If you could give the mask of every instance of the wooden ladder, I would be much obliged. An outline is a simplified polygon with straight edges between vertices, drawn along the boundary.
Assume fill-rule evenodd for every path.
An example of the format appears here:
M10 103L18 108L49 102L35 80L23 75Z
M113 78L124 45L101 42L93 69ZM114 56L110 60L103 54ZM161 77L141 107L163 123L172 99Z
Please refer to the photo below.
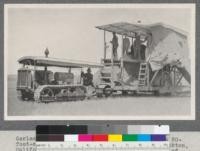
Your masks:
M148 72L147 74L148 70L147 72L148 68L148 64L146 63L140 63L139 75L138 78L139 84L138 85L139 87L143 87L147 85L147 76Z

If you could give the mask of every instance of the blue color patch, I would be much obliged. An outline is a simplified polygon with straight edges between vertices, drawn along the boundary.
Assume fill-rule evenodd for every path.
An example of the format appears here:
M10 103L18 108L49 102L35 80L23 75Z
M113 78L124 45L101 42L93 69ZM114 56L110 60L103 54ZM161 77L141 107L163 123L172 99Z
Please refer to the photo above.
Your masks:
M139 134L138 137L138 141L151 141L151 135L145 134Z

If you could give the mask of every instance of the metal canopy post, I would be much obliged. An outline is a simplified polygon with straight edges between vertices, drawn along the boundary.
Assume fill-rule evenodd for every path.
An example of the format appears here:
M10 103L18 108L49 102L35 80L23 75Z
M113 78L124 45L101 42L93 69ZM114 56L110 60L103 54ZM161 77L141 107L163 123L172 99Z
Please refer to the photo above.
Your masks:
M112 87L114 87L114 81L113 83L114 73L114 58L113 49L113 45L112 45L111 58L111 68L112 66L111 79L112 79L111 82Z
M174 77L173 82L173 86L176 87L176 69L174 65L173 70Z
M34 60L34 64L33 77L33 90L37 89L36 88L35 85L36 87L36 74L35 76L37 68L36 64L36 60Z
M123 46L124 48L123 44L124 46L123 39L123 35L120 37L122 38L122 42L121 53L121 61L120 59L121 63L120 65L121 71L121 81L123 81L123 67L124 69L123 58L124 54L123 53Z
M33 90L35 90L35 84L36 80L35 75L36 67L35 63L36 64L34 59L34 64L33 77Z
M104 61L106 58L106 31L104 29Z
M150 74L149 71L150 73L149 67L149 63L147 61L147 86L149 91L150 89L150 76L149 78Z

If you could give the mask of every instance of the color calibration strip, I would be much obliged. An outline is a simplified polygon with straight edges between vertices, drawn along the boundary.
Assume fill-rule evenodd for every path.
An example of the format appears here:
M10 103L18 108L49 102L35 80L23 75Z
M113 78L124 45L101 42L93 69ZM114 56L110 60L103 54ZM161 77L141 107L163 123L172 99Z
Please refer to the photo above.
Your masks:
M168 135L156 134L150 134L152 135L146 134L71 134L67 135L37 135L37 141L54 141L71 142L125 142L130 141L128 142L135 141L168 141L167 136Z
M37 126L36 131L36 141L47 141L76 142L102 142L100 141L109 142L115 142L136 141L167 141L167 137L169 133L169 126L165 125L159 126L161 125L151 125L153 126L145 125L129 125L125 127L120 125L108 127L107 126L101 127L103 126L97 126L75 125L69 125L71 126L63 125L50 125L52 126L46 125L47 126L43 125L44 126Z
M159 151L169 151L170 147L168 139L169 135L169 126L146 126L132 125L126 126L122 125L100 126L84 126L86 125L79 126L75 125L75 126L71 125L69 126L63 125L61 126L38 126L36 130L36 147L37 151L81 151L114 151L118 150L123 151L135 151L133 150L142 151L156 150Z

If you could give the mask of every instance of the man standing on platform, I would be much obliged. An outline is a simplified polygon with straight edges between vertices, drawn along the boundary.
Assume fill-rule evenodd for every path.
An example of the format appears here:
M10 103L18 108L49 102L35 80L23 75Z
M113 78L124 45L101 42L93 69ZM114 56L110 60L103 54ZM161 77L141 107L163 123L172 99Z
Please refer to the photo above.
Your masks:
M118 58L117 49L119 44L118 43L118 37L117 37L115 32L113 32L113 38L111 42L112 44L112 48L113 58L114 60L118 60Z
M134 52L135 58L141 60L140 50L141 46L141 42L142 43L140 39L140 35L136 33L134 44Z
M140 34L136 33L134 44L133 43L134 49L134 54L136 59L140 60L144 59L145 58L143 54L142 56L141 54L141 47L143 47L143 51L145 51L146 47L144 49L143 45L144 46L143 44L146 40L147 39L141 40L141 38ZM145 53L146 52L142 52L144 55ZM141 57L143 56L143 58Z

